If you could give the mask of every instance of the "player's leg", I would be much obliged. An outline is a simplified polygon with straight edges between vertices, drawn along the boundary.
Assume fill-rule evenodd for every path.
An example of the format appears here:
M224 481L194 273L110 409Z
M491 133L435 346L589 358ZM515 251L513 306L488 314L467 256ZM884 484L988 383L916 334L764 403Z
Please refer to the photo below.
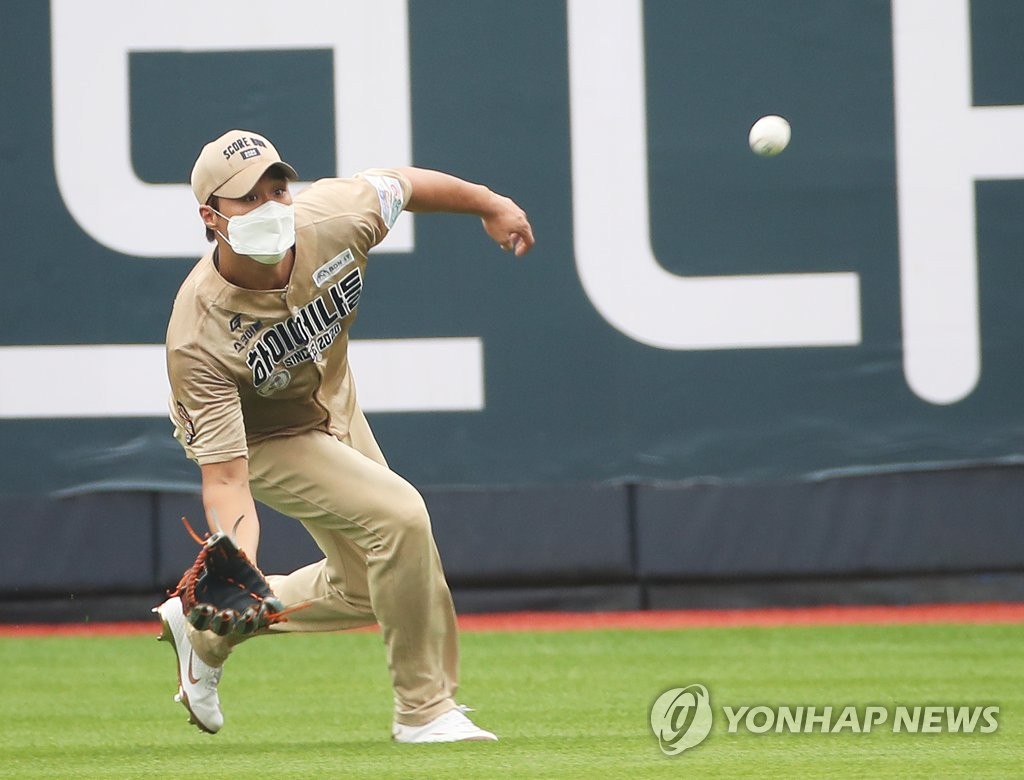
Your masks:
M326 554L325 561L271 582L284 602L313 600L313 607L293 613L280 630L324 630L367 615L368 607L381 625L397 701L396 722L413 726L422 725L455 708L457 637L453 604L430 528L429 517L421 496L411 485L381 463L327 434L315 431L299 436L276 438L254 445L250 452L251 485L256 499L304 523Z
M370 599L366 554L337 529L324 527L318 522L307 522L299 519L326 557L287 575L269 575L268 579L274 591L285 604L308 604L292 621L276 625L276 631L328 631L348 629L377 623ZM357 407L345 443L373 461L387 468L387 463L362 413ZM253 485L254 492L259 492L259 485Z
M350 421L348 441L354 448L367 457L388 468L385 457L374 436L366 418L360 408L356 405ZM458 632L454 604L451 609L444 612L442 617L448 622L444 630L445 634L449 639L442 648L442 665L448 682L446 686L454 697L458 684L459 655L458 650ZM431 536L431 545L435 555L439 554ZM451 602L450 590L446 599ZM444 588L448 590L447 581ZM439 558L438 565L442 564Z

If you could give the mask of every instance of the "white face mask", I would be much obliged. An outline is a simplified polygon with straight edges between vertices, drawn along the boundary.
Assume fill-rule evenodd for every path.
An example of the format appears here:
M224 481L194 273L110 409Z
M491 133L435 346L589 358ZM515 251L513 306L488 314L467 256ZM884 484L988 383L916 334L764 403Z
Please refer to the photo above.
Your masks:
M272 265L280 263L295 242L295 221L294 206L274 201L269 201L245 214L228 217L215 210L217 214L228 220L227 236L218 232L236 253L248 256L261 264Z

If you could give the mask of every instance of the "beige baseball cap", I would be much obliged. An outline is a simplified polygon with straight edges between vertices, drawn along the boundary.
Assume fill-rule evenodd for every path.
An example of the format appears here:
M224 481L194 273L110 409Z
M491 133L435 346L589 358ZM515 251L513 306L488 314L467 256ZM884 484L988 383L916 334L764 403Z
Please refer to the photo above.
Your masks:
M247 194L267 170L274 165L280 165L290 180L298 180L298 174L292 166L282 160L277 150L269 140L260 134L245 130L235 129L229 131L204 146L194 166L191 176L191 187L199 203L204 204L214 195L230 198L239 198Z

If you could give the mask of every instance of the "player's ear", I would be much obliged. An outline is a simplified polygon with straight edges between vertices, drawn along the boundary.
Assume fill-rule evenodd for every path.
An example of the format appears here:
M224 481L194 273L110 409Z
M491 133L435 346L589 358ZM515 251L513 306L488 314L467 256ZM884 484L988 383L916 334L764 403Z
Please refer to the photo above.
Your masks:
M209 229L215 229L217 215L211 206L203 204L199 206L199 214L205 226Z

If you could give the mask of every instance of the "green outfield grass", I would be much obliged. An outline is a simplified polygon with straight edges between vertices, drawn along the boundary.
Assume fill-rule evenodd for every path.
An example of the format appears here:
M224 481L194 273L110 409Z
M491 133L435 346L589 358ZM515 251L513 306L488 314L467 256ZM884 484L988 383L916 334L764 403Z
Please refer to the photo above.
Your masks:
M464 633L462 701L477 708L476 722L500 734L500 743L411 746L394 745L389 741L390 695L379 635L372 633L280 637L256 640L242 647L229 662L221 687L227 724L215 737L186 726L184 709L170 700L175 688L173 650L149 637L0 639L0 778L318 778L322 777L439 778L850 777L1005 778L1024 775L1024 625L916 625L530 633ZM866 733L727 733L721 706L893 706L898 705L999 705L998 730L990 734L895 734L883 726ZM649 707L664 689L700 682L710 690L716 727L703 744L676 757L663 756L649 728Z

